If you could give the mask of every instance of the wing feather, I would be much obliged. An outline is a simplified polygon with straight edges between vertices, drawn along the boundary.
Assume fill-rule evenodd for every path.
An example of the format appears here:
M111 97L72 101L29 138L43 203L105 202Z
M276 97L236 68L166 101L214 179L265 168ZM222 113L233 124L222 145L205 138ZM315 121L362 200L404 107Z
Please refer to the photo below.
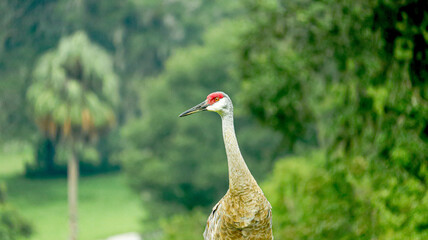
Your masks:
M207 221L207 223L203 236L204 236L204 240L213 240L218 239L216 235L216 234L220 234L218 229L220 225L221 218L221 214L220 214L222 206L223 199L222 199L214 206L210 215Z

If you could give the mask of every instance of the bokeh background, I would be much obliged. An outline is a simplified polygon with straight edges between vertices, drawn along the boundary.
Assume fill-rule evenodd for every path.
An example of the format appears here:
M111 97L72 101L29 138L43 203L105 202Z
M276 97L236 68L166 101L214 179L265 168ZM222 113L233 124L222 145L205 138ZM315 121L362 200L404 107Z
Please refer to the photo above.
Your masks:
M68 238L67 177L67 161L74 156L80 162L79 195L79 240L98 240L122 233L137 232L145 239L162 240L200 240L211 208L224 194L228 186L226 158L222 139L220 118L213 113L203 113L180 119L177 114L203 101L210 92L221 90L229 94L235 104L235 122L240 147L249 167L272 204L275 239L339 239L420 240L428 238L428 2L424 0L355 0L351 1L319 0L215 0L1 0L0 5L0 239L58 240Z

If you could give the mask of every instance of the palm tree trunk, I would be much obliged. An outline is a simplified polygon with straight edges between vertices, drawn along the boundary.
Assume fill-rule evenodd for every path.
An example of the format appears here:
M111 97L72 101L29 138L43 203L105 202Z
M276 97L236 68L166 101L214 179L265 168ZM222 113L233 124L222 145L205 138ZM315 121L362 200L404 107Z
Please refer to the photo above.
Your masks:
M77 209L78 191L78 175L79 177L78 166L79 164L76 155L74 144L72 144L72 152L68 162L68 192L69 212L70 240L77 240L78 232L78 213Z

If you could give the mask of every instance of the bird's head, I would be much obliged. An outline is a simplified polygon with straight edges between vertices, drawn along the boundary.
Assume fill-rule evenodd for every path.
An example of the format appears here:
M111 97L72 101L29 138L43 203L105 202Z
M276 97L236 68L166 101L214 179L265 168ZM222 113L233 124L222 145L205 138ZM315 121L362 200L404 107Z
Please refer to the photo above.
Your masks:
M195 106L180 114L179 117L182 117L190 115L194 113L200 112L203 111L211 111L219 113L222 116L226 114L232 114L233 112L233 108L232 103L228 95L223 92L213 92L207 96L206 100L199 104Z

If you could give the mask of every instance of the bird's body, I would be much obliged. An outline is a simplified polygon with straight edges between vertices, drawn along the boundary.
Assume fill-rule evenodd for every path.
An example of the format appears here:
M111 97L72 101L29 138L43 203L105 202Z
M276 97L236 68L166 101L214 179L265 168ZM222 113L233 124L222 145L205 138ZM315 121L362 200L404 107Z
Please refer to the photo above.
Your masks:
M227 155L229 176L229 189L223 198L214 207L208 219L204 235L204 240L272 240L272 219L271 206L249 170L240 152L234 129L233 118L233 106L229 97L221 91L208 95L207 100L182 114L179 116L186 116L196 112L206 110L219 112L222 120L223 137Z
M234 196L228 191L224 197L217 203L208 219L204 234L204 240L269 240L273 239L271 225L271 212L270 205L263 205L264 201L253 200L251 196L245 195L240 195ZM248 209L253 209L253 211L249 211Z

